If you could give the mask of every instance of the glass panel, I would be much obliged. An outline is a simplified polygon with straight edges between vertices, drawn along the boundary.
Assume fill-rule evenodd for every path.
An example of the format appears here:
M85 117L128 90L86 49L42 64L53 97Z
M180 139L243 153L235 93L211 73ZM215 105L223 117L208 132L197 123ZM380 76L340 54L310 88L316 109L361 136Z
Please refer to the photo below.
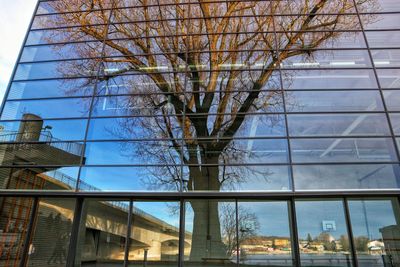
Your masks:
M100 57L102 48L102 43L98 42L86 42L82 43L59 45L52 45L30 46L23 49L21 57L20 62L44 61L51 60L58 60L75 59L91 57Z
M238 204L238 212L239 244L240 266L248 266L252 265L259 266L292 266L293 264L291 249L292 244L288 212L288 202L272 202L240 201ZM226 209L222 211L224 220L222 221L224 225L229 225L230 228L234 228L230 218L234 216L233 210ZM234 229L227 229L228 239L234 240Z
M343 204L342 200L296 200L296 209L298 233L300 253L301 263L302 266L341 266L345 267L352 266L348 234L345 219Z
M40 100L12 101L6 102L3 111L1 118L3 120L9 120L22 119L27 116L35 117L39 120L43 119L60 118L75 118L84 117L88 116L88 111L91 99L89 98L73 98L71 99L62 99Z
M70 239L72 227L72 222L74 218L75 199L58 199L42 199L40 200L35 223L36 223L33 237L30 244L31 253L29 255L27 266L49 266L60 267L65 266L66 260L68 253Z
M180 184L181 170L180 166L168 166L128 167L117 167L83 167L81 171L79 187L79 190L84 191L180 191Z
M80 60L62 61L56 62L34 63L23 63L19 64L16 70L14 77L15 80L45 79L56 78L70 78L77 77L94 76L97 74L98 66L98 60L92 59L87 59L85 60Z
M109 119L105 118L101 119L91 119L87 140L107 140L152 139L167 139L166 132L166 125L170 125L171 131L175 139L180 143L181 133L182 131L177 119L175 116L149 116L145 117L136 117L114 118Z
M293 71L287 70L282 72L283 76L284 89L296 89L294 90L303 89L362 89L377 88L377 84L372 70L352 70L305 70Z
M94 85L87 79L65 79L63 80L53 80L37 81L17 82L13 82L11 86L9 94L7 99L17 99L38 98L57 97L80 96L93 96L93 89Z
M364 50L327 50L323 51L315 51L310 55L304 54L306 55L295 56L285 60L281 65L282 68L293 68L297 69L308 68L350 68L371 67L371 63L370 61L368 52Z
M0 168L0 189L37 190L74 190L77 183L78 167L63 167L65 168L50 167L46 168L42 167L34 167L30 168Z
M390 111L400 111L400 90L397 91L393 90L391 91L384 91L384 96L387 108Z
M366 32L367 39L370 47L373 48L389 48L393 47L394 48L399 46L400 38L400 31L375 31L373 32Z
M377 136L390 135L390 132L386 116L383 114L327 114L319 115L317 114L297 115L291 114L293 115L288 115L289 133L292 136L360 136L364 135L373 136Z
M170 142L166 141L134 141L130 142L88 142L86 145L86 164L117 164L158 165L156 164L165 165L179 165L181 161L180 156L175 150Z
M0 144L0 151L5 154L0 161L0 165L6 166L19 165L25 166L26 165L53 165L58 166L79 165L81 160L81 156L83 149L83 144L76 142L64 142L50 143L43 142L39 143L28 143L6 144Z
M113 266L122 266L124 258L125 245L128 227L127 226L129 210L129 201L123 201L95 200L89 199L84 202L83 216L82 215L74 266L103 266L112 263Z
M379 68L380 67L400 67L400 50L390 49L391 50L388 49L384 50L371 50L371 51L375 66Z
M211 200L189 200L186 202L185 225L185 243L184 254L185 266L198 265L202 264L208 266L236 266L237 261L236 236L236 208L234 202Z
M338 139L325 138L323 139L291 139L292 158L294 162L373 162L398 161L392 138L344 138Z
M380 83L382 88L385 89L385 88L390 89L396 89L400 88L400 78L399 80L400 74L400 69L378 69L377 72Z
M390 118L393 130L395 135L400 135L400 114L395 113L391 113L393 114L390 114Z
M6 197L0 197L0 254L1 255L0 262L1 266L19 266L25 243L26 236L29 225L31 214L33 207L33 198L28 198ZM28 252L30 256L35 251L31 245Z
M45 142L56 141L84 140L84 138L86 127L86 120L37 120L35 121L0 121L0 142L32 141L47 141ZM35 119L30 113L30 116L24 116L23 119Z
M396 12L400 11L400 2L396 0L377 0L376 3L376 8L372 11L375 12Z
M348 164L346 165L293 165L293 171L294 181L296 190L332 190L355 189L396 189L400 188L400 166L393 164L368 164L356 165Z
M25 45L49 44L56 43L62 43L74 41L82 41L97 40L93 36L86 34L82 27L75 27L73 28L66 28L43 30L38 30L30 31ZM91 26L90 28L102 36L105 26Z
M134 201L132 224L129 251L129 266L177 266L178 262L179 246L179 202L144 202ZM190 242L190 234L186 232L185 239L185 243Z
M102 24L107 24L109 14L109 10L95 11L79 12L73 13L69 12L71 9L70 5L63 4L60 1L58 5L51 5L57 12L66 12L65 13L48 15L36 16L32 23L31 29L33 30L37 29L52 28L87 25Z
M365 31L366 30L393 29L397 29L399 24L400 24L400 14L380 14L378 15L361 15L361 20L364 26Z
M221 183L220 191L289 191L291 188L291 177L290 168L287 166L275 166L271 165L265 166L250 165L244 166L229 166L225 165L219 167L219 180ZM190 171L184 172L185 178L184 182L189 181L186 179L190 179ZM193 168L191 172L194 172Z
M318 92L307 91L305 92L288 92L286 96L286 104L288 112L316 112L351 111L370 111L383 110L382 100L378 91L336 91L330 92L326 91Z
M353 232L355 249L357 253L358 265L361 267L374 267L399 266L400 262L399 245L400 247L400 211L398 199L394 198L392 199L355 199L348 202Z

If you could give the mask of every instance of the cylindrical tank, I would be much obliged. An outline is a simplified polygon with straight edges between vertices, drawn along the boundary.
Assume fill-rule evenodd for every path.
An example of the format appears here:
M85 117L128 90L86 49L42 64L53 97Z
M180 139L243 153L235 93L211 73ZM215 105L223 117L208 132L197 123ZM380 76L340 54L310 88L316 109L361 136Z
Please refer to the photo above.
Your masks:
M23 121L21 122L16 140L16 141L20 142L29 141L39 141L40 136L43 125L43 119L40 117L34 114L27 113L22 116Z

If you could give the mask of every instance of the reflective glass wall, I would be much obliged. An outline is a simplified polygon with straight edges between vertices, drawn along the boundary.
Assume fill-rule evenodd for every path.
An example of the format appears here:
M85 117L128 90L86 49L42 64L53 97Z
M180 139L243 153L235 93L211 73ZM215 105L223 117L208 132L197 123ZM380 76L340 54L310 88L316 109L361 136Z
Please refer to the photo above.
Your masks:
M400 27L400 4L393 0L269 0L206 0L39 0L5 97L0 116L0 195L4 200L0 212L4 219L0 257L5 266L104 266L152 265L159 266L237 265L286 266L394 266L398 264L398 195L400 191Z

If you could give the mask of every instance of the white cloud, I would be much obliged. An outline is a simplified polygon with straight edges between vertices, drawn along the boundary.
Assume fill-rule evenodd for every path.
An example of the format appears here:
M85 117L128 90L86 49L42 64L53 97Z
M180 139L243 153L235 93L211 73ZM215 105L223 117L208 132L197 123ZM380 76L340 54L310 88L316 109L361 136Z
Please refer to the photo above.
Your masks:
M37 0L0 0L0 35L1 39L0 44L0 101L2 100L14 66L26 32L36 4Z

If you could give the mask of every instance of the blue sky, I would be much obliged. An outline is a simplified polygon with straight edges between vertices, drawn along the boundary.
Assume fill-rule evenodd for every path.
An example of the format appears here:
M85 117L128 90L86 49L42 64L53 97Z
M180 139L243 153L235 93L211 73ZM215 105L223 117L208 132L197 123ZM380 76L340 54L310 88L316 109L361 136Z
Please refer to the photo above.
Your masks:
M36 4L37 0L0 0L0 35L2 39L0 43L0 100L2 100L15 63L31 18Z

